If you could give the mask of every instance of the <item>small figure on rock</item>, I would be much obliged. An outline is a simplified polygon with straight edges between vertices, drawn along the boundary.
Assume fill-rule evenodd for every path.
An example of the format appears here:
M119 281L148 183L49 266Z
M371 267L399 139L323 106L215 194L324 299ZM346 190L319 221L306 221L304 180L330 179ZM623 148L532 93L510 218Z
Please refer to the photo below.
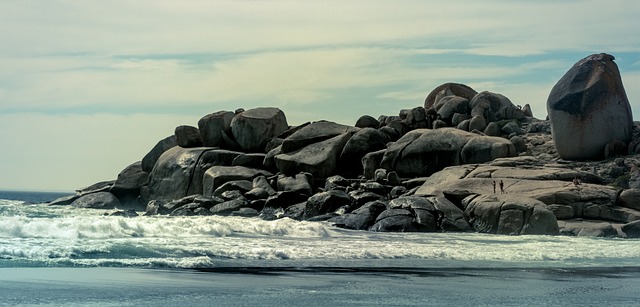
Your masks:
M504 194L504 184L502 180L501 179L499 184L501 193L502 194Z
M581 184L581 181L579 177L577 175L573 180L574 185L577 186Z
M493 193L496 193L496 184L495 180L492 182L493 186Z

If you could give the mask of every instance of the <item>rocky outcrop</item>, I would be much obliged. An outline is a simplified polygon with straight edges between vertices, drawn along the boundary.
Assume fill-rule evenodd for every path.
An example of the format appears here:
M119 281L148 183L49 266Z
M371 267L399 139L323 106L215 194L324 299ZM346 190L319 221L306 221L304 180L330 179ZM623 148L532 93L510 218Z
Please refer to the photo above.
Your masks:
M547 100L547 108L554 138L554 142L559 155L564 159L577 160L602 159L605 147L611 141L618 140L626 143L630 141L633 126L631 108L622 83L621 76L613 56L604 53L589 56L574 64L552 89Z
M121 172L116 181L99 183L77 191L76 195L55 201L50 204L103 208L126 206L131 201L140 202L139 210L145 207L146 215L165 214L178 216L223 215L254 217L269 220L284 218L311 221L328 221L339 227L362 230L407 232L472 231L515 235L526 234L550 234L633 237L638 235L640 216L640 157L624 155L640 152L640 123L632 127L633 140L627 144L624 140L609 140L602 153L607 161L564 161L555 149L551 123L533 118L530 108L517 106L503 95L486 91L479 93L462 84L446 83L432 91L423 106L401 109L397 115L382 115L377 119L363 115L353 127L323 120L289 127L283 112L276 108L239 109L235 112L221 111L207 115L198 122L198 128L185 125L176 128L174 135L161 141L138 163L134 163ZM121 210L125 216L135 216Z

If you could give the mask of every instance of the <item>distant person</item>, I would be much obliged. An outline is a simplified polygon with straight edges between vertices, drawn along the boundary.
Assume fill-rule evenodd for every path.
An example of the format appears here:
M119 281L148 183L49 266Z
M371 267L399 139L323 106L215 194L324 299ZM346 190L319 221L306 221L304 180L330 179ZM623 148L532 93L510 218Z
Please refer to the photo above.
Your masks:
M493 193L496 193L496 184L495 180L492 182L493 186Z
M501 193L502 194L504 194L504 183L501 179L499 184Z

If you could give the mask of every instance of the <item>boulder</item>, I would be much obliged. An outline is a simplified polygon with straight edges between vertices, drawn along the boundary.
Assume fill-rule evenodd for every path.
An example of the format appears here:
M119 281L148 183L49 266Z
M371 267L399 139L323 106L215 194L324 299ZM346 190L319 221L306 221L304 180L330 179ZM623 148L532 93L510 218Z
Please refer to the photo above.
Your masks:
M612 140L605 145L604 150L604 158L607 159L611 159L619 156L623 156L627 155L628 151L627 145L626 143L619 140Z
M254 108L235 115L230 124L232 133L235 140L245 152L265 152L265 148L268 142L274 137L287 130L288 126L285 115L280 109L271 107L266 107L262 108Z
M261 189L265 191L265 192L269 194L269 196L273 195L277 192L276 191L271 185L265 176L261 175L259 175L253 179L253 188L256 189Z
M490 122L486 127L483 132L485 135L490 136L495 136L497 137L501 135L501 130L499 126L496 122Z
M276 166L279 171L285 174L295 174L301 172L306 172L310 173L317 178L326 178L337 173L338 160L341 153L348 140L351 138L352 132L347 132L325 140L308 145L291 152L284 152L274 157ZM288 139L286 139L282 146L283 150Z
M282 146L282 153L290 153L296 151L309 145L321 142L346 134L351 135L360 129L353 127L326 121L317 121L303 127L284 139Z
M308 197L307 195L303 195L299 193L291 191L278 191L273 195L267 198L266 202L264 206L266 208L287 208L290 206L301 203L307 201Z
M287 176L283 174L278 175L276 183L277 183L277 189L280 191L289 191L298 193L307 196L311 196L313 192L312 185L313 181L313 177L308 174L300 173L293 176Z
M613 56L603 53L591 55L574 64L552 89L547 100L547 109L552 130L554 143L561 158L569 160L591 160L602 159L605 145L615 139L627 143L631 140L633 121L631 109L622 81L619 71Z
M209 211L215 215L231 215L232 212L237 211L244 207L248 207L248 202L244 199L234 199L216 205L212 207Z
M230 133L230 124L235 115L233 112L227 111L221 111L209 114L201 118L198 122L198 126L203 145L209 147L222 147L224 144L223 133Z
M369 115L363 115L356 121L355 126L355 127L360 128L372 128L376 129L379 128L380 124L378 120Z
M487 128L487 123L483 115L477 115L473 117L472 117L470 122L469 123L469 131L477 130L480 131L485 131L483 130Z
M534 199L513 195L486 194L484 195L473 195L468 197L463 200L464 211L465 217L476 231L486 233L492 233L513 235L528 234L540 234L547 235L558 234L559 230L557 220L555 216L547 207L544 203Z
M470 100L478 93L470 87L466 85L457 83L444 83L431 91L425 99L424 108L429 109L438 101L441 97L453 95L462 97Z
M523 108L522 109L523 114L527 117L533 117L531 106L529 104L525 104Z
M366 154L362 157L361 162L363 169L363 174L366 179L373 179L375 175L375 171L379 168L382 160L386 151L386 150L382 149L382 150L371 152Z
M253 189L253 182L249 180L234 180L226 182L213 191L212 195L216 197L222 197L223 193L230 191L237 191L243 194Z
M366 230L374 224L378 215L386 209L385 203L378 201L374 201L367 203L350 213L335 217L327 221L334 223L335 226L348 229L361 230Z
M254 177L263 176L270 177L272 174L264 170L250 168L239 166L214 166L208 169L207 169L203 176L203 195L207 196L211 196L216 189L224 184L224 183L235 180L253 180Z
M498 158L513 157L518 155L514 145L510 141L503 138L486 136L488 137L476 137L469 140L462 148L461 153L462 163L466 164L477 163L483 163L492 161Z
M173 135L161 140L152 148L150 152L145 155L142 160L141 163L142 170L148 173L151 172L155 164L162 154L169 149L177 145L176 135Z
M264 167L263 163L267 155L263 153L243 153L243 154L236 156L233 160L231 164L233 166L242 166L252 168L262 168Z
M408 210L404 209L387 209L380 214L376 219L375 224L369 228L370 231L383 232L413 232L417 231L413 223L414 218L412 213Z
M389 139L387 135L376 129L370 128L365 128L356 132L346 143L339 157L339 172L354 178L363 173L363 169L361 161L364 156L368 153L384 149Z
M178 199L194 193L189 193L194 171L199 159L206 148L182 148L177 146L168 150L161 155L149 176L150 180L148 186L149 199L164 200L169 200ZM200 195L202 190L195 192Z
M238 157L243 154L240 152L222 149L205 148L200 155L198 160L192 172L191 181L187 194L203 194L203 183L204 173L210 168L214 166L230 166L237 156Z
M486 91L479 93L469 102L471 110L471 117L482 116L489 122L493 122L502 120L515 119L519 120L525 118L524 113L506 97L500 94Z
M620 194L616 203L620 206L632 209L639 210L640 212L640 189L624 189Z
M139 205L136 200L140 194L140 189L148 183L149 175L148 173L143 171L141 165L141 161L128 165L124 170L119 173L115 182L109 191L113 194L124 204L134 204L137 208Z
M640 238L640 220L638 220L623 225L621 229L625 233L627 237L632 238Z
M618 236L618 232L612 223L600 221L586 220L578 219L580 220L574 220L558 221L559 228L560 234L574 236L603 237L611 237Z
M309 197L306 203L304 217L306 220L316 216L336 211L340 207L351 205L351 201L349 197L344 191L338 190L333 190L331 191L323 192L312 195L314 196Z
M442 103L442 105L437 111L438 117L448 124L452 124L452 121L454 114L459 113L465 114L469 113L469 100L465 98L458 96L447 96L440 99L439 104Z
M381 167L390 170L395 170L400 177L414 177L430 175L446 167L474 161L486 162L497 158L508 157L516 155L513 145L508 140L483 136L453 128L443 128L437 130L421 129L414 130L406 134L399 140L388 147L381 162ZM467 149L462 151L469 142Z
M114 209L119 207L120 203L118 199L112 193L106 192L97 192L95 193L87 194L78 198L71 203L71 206L79 208L104 209Z
M202 147L203 145L202 139L198 128L192 126L183 125L176 127L174 132L178 146L185 148Z

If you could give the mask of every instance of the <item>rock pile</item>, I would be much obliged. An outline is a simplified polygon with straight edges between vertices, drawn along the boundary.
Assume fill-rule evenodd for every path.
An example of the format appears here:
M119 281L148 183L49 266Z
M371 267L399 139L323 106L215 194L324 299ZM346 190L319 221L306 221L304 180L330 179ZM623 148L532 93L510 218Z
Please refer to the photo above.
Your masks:
M312 221L327 221L343 228L377 231L473 231L503 234L547 234L631 236L638 232L640 185L640 169L631 158L615 163L610 160L592 166L589 162L569 162L559 159L565 153L557 150L550 132L560 128L553 122L533 119L530 106L518 107L503 95L484 91L479 93L464 84L446 83L430 91L423 106L400 110L397 116L361 116L353 126L327 121L318 121L290 127L284 113L276 107L217 112L204 116L195 126L178 126L172 135L159 141L142 160L125 168L115 181L99 183L79 191L76 195L55 201L50 204L102 208L135 209L147 215L229 215L255 217L269 220L283 218ZM639 141L620 138L621 146L609 145L609 157L624 153L619 148L640 148ZM622 188L602 185L606 183L627 185ZM117 214L131 215L131 211L121 211ZM629 131L639 134L637 126Z

